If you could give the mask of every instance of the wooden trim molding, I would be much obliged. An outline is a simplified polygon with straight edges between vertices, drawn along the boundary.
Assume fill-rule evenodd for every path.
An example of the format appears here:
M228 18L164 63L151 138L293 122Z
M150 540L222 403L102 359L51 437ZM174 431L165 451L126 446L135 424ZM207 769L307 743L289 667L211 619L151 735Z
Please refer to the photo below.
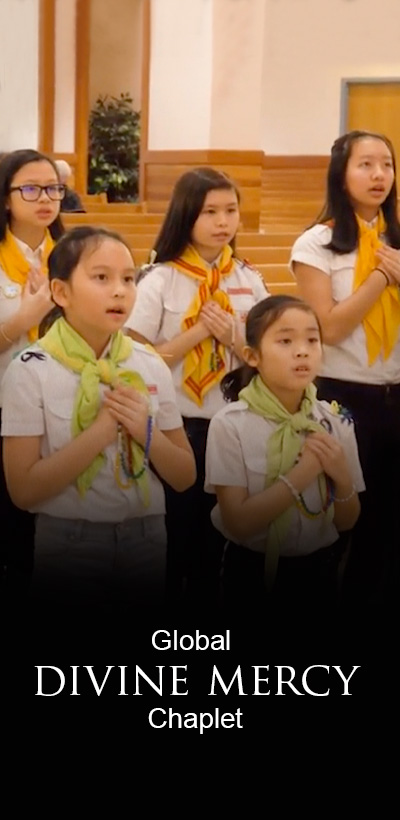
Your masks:
M56 159L62 159L68 162L71 166L75 167L77 160L77 154L72 152L53 152L53 158Z
M56 15L55 0L40 0L39 9L39 63L38 72L39 76L38 83L38 150L47 154L51 154L53 150L54 140L55 96L55 21Z
M145 157L148 152L149 110L151 42L151 0L143 0L142 11L142 57L141 98L140 139L139 166L139 200L143 202L145 190Z
M143 158L145 163L158 164L180 164L193 166L197 164L222 165L249 165L262 166L264 155L262 151L239 150L207 149L201 150L196 149L192 150L146 150Z
M88 132L88 126L90 108L89 91L90 47L90 22L91 0L76 0L76 65L75 70L76 74L75 87L75 152L77 159L75 170L75 187L78 192L83 194L87 193L88 145L89 141Z
M260 215L263 153L259 151L227 150L203 149L205 150L186 150L146 151L142 161L143 167L143 193L142 198L145 202L146 210L150 213L165 213L174 186L178 178L185 172L196 167L211 166L225 173L233 179L238 186L241 196L241 212L242 224L245 229L258 229Z
M281 169L285 168L290 169L302 169L306 168L313 169L326 169L328 166L330 157L326 155L270 155L264 153L263 158L263 169Z

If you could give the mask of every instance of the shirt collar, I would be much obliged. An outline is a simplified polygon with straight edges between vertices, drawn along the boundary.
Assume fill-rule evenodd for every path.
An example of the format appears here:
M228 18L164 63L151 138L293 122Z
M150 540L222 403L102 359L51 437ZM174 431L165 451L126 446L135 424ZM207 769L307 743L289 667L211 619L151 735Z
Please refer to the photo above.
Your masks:
M26 243L22 240L17 237L13 234L14 239L21 251L29 263L41 263L42 259L42 253L44 249L46 239L45 237L39 246L34 250Z

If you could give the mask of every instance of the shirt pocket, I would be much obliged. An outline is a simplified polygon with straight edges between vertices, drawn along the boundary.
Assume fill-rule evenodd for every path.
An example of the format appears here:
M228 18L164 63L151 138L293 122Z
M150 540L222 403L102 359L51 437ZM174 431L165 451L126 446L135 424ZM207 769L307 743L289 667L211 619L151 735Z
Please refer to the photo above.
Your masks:
M50 453L61 449L69 443L73 439L72 426L73 402L69 399L62 397L52 397L45 402L44 409L45 414L47 435L50 449Z
M252 288L243 286L243 287L237 286L239 287L232 287L227 289L227 295L235 314L241 323L245 323L249 311L254 305L256 301Z
M165 297L162 321L161 332L164 339L169 340L183 332L182 325L183 318L185 315L191 303L192 299L184 298L177 293L172 292Z
M147 383L146 386L148 390L149 394L149 408L150 412L154 419L156 419L158 414L160 405L159 401L158 386L154 383Z

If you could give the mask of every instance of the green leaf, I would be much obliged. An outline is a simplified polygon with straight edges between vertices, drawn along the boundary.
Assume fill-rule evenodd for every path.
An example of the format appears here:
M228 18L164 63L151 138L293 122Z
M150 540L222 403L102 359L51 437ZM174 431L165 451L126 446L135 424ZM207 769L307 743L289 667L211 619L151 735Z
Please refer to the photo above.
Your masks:
M129 93L122 92L119 96L99 96L89 116L89 151L88 188L90 193L107 191L109 201L137 201L138 192L140 133L140 112L133 110L133 99Z

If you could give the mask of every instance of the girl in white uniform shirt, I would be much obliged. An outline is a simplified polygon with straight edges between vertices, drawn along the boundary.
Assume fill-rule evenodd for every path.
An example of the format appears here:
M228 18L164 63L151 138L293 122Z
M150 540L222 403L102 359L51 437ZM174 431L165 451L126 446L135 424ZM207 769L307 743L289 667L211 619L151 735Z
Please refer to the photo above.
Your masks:
M49 157L30 149L14 151L4 156L0 165L0 382L8 364L16 353L37 337L39 324L53 306L47 279L47 258L57 239L61 236L64 230L59 215L61 202L66 188L61 184L56 166ZM12 597L26 590L31 574L33 555L33 517L28 513L17 509L10 499L5 483L2 460L0 456L0 499L3 529L1 541L0 572L7 590ZM1 404L1 387L0 383L0 408Z
M263 611L266 604L277 601L280 615L286 618L291 629L298 623L321 625L328 611L334 612L340 549L338 532L353 527L359 513L358 492L364 489L353 425L347 418L337 413L337 407L317 400L313 380L321 363L321 346L318 322L312 309L299 299L287 296L273 296L251 308L246 325L245 365L225 377L223 384L225 396L230 403L213 417L209 429L206 457L206 490L217 495L218 504L212 512L214 523L228 541L223 564L224 601L229 613L240 621Z
M167 487L168 573L168 587L172 601L179 601L187 584L187 602L205 608L216 602L223 541L210 522L210 512L213 502L204 492L204 459L206 439L210 419L224 404L219 384L224 374L239 362L243 340L244 321L250 308L266 296L266 288L259 274L234 256L234 242L239 223L239 194L232 180L225 175L211 168L199 168L187 172L178 180L163 224L154 246L155 262L139 283L137 299L127 327L133 338L152 343L171 369L177 395L178 404L197 461L197 483L185 494L179 496Z
M355 130L337 139L333 145L327 183L327 201L318 222L296 241L292 250L291 265L303 298L312 305L321 323L324 346L324 357L318 381L318 394L321 398L335 399L348 409L355 420L360 457L367 489L362 499L362 513L353 535L343 589L345 598L356 612L368 613L371 603L394 603L398 594L400 531L398 509L400 494L400 305L398 283L400 279L400 226L397 214L397 197L393 148L387 137Z
M180 492L195 480L194 458L182 426L169 369L155 352L133 342L120 330L131 311L135 297L134 266L130 250L117 234L88 226L73 229L62 238L49 257L49 273L52 296L63 313L36 345L30 346L12 361L4 377L3 427L5 468L10 495L21 508L37 513L35 547L34 587L45 602L50 594L63 602L112 602L116 592L124 602L162 604L166 548L164 491L160 478Z

